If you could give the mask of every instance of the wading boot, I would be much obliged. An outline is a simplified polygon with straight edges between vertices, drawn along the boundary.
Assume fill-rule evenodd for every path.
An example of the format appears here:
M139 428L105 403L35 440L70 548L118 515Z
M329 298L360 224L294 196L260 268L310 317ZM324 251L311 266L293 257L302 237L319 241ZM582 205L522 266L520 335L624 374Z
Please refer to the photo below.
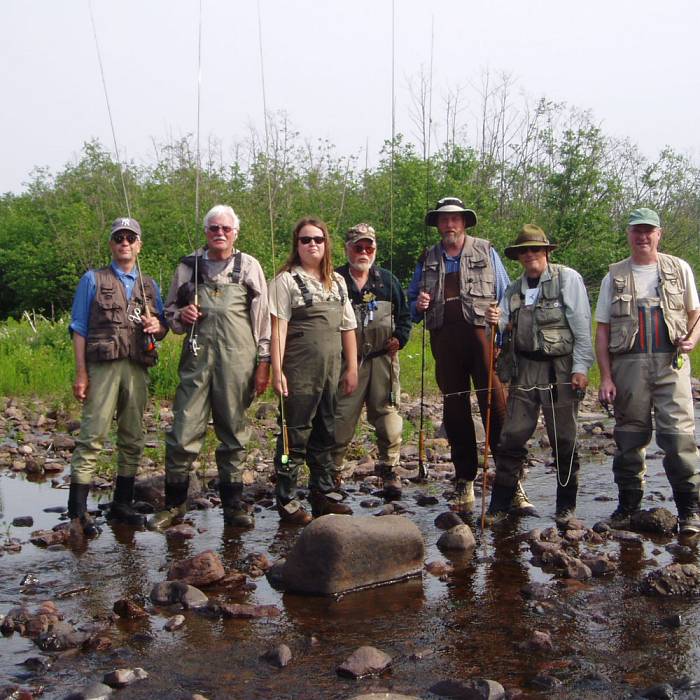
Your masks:
M620 489L618 505L616 509L609 518L603 521L606 524L613 529L629 529L632 515L640 510L640 506L643 495L642 489Z
M555 523L563 528L568 522L576 517L577 483L572 483L573 479L564 487L557 483L555 519Z
M239 482L227 483L221 482L219 488L223 511L224 523L231 526L242 528L250 528L254 527L254 519L252 513L249 512L247 506L242 500L243 484Z
M152 530L161 531L169 527L184 517L187 511L187 496L189 485L189 479L182 482L165 482L165 509L156 513L148 519L147 524L148 529Z
M331 514L352 515L353 511L350 507L342 503L342 495L336 492L324 493L318 490L312 489L309 496L309 500L311 504L313 517L320 517L324 515Z
M278 502L277 509L281 522L286 524L298 526L305 526L313 520L312 516L301 504L297 499L292 500L283 505Z
M89 484L70 483L68 506L68 516L70 520L70 533L73 540L79 541L86 538L91 539L97 536L100 531L94 522L87 510L87 499L90 488Z
M487 520L490 524L495 524L507 518L517 489L517 484L514 486L506 486L494 482L489 507L486 514Z
M145 527L146 517L133 509L133 502L135 477L117 476L115 486L112 503L106 516L108 520L114 523L122 523L137 528Z
M455 482L455 488L453 494L448 503L451 510L459 512L471 512L475 504L474 485L473 481L458 478Z
M521 481L518 481L511 503L511 511L516 514L521 515L538 515L535 506L529 502L527 495Z
M400 478L397 476L392 467L386 464L381 464L377 470L378 474L382 480L382 484L383 498L387 501L391 501L400 500L402 496L402 486Z
M674 492L674 497L677 507L679 520L678 524L679 536L690 537L700 534L700 504L698 494L693 492Z

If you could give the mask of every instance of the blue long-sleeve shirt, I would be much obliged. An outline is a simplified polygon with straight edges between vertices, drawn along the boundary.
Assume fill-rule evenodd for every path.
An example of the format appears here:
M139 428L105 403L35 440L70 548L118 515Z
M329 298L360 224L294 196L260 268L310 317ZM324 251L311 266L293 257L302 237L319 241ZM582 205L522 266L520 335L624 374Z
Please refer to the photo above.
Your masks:
M71 320L69 328L70 332L74 332L84 337L88 337L88 330L91 307L96 294L96 285L95 272L91 269L86 272L80 280L73 300ZM137 270L135 266L131 272L125 272L112 261L111 266L119 281L123 284L127 300L131 299L134 287L138 278ZM164 313L164 308L160 290L154 279L156 294L155 302L157 314L164 326L166 325Z
M417 297L421 289L421 279L423 267L423 263L419 262L417 265L408 288L408 296L410 307L411 317L414 323L419 323L423 317L423 313L417 311L416 306ZM495 275L496 299L499 303L504 296L506 290L510 283L509 277L501 260L497 252L491 247L491 259ZM446 273L460 272L460 263L461 253L457 256L451 256L447 255L441 243L444 264Z

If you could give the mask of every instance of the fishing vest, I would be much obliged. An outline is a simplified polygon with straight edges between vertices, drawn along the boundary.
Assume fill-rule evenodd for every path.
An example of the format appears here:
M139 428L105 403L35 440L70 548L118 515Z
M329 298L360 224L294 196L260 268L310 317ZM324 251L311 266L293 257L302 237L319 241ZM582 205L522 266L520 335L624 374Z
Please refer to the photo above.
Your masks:
M630 257L609 266L611 294L609 341L608 349L611 354L622 354L636 350L642 352L647 351L646 334L644 339L640 335L640 317L645 326L653 324L654 309L663 322L664 335L652 350L663 351L672 351L676 341L682 339L687 331L687 313L685 305L685 284L682 270L678 258L667 254L658 253L659 291L659 299L643 300L637 298Z
M127 301L125 288L111 267L105 267L95 271L96 293L91 305L86 348L86 358L88 362L101 362L122 359L128 359L147 367L155 365L157 360L157 351L145 351L145 339L141 324L136 320L145 315L145 307L141 286L141 282L137 279L133 289L131 299ZM157 295L155 284L152 278L144 276L143 281L146 297L146 302L152 315L156 314L155 302Z
M393 300L388 300L392 292L391 287L387 290L381 274L377 268L372 266L369 271L368 282L360 293L362 298L357 303L351 295L352 304L357 324L355 331L358 360L367 361L386 354L385 343L393 335Z
M533 305L524 306L524 296L521 291L523 276L510 284L506 291L506 301L510 315L512 345L515 352L529 356L546 358L570 355L573 351L574 337L566 318L565 309L561 293L561 265L548 264L550 279L540 279L538 299Z
M426 329L433 330L441 328L445 321L463 321L476 326L485 326L485 313L491 303L496 300L495 274L491 259L491 244L483 239L466 236L460 259L460 271L446 276L442 245L439 243L430 248L423 263L422 285L431 298L431 303L425 315ZM453 306L446 313L447 305Z

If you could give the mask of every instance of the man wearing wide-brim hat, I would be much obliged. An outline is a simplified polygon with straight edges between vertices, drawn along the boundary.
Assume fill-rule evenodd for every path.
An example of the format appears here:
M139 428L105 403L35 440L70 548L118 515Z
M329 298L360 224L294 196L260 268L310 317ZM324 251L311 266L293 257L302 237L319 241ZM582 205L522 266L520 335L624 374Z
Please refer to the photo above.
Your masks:
M482 420L485 425L487 412L490 339L487 333L486 310L501 299L509 283L508 276L498 255L487 240L468 235L466 230L477 225L477 215L456 197L443 197L426 216L426 225L438 228L442 240L426 251L417 264L409 289L409 298L413 321L418 322L423 319L430 334L431 349L435 359L437 383L443 395L443 420L455 469L455 490L451 500L452 509L463 511L470 510L475 502L473 484L478 468L478 457L475 430L471 415L470 392L473 384L477 394ZM490 444L497 445L505 413L504 390L496 378L493 386L491 406ZM518 491L517 506L529 507L523 492Z
M549 255L555 248L541 228L532 224L525 224L505 251L506 257L520 262L524 273L509 286L498 308L489 309L486 316L489 323L499 323L507 338L496 367L501 380L510 383L506 421L494 456L496 467L496 475L488 513L495 518L508 512L527 457L527 442L535 431L541 408L557 469L556 522L563 524L575 516L579 463L576 447L577 417L580 392L584 392L588 384L587 374L594 361L591 333L591 312L585 285L579 273L573 269L549 262Z
M693 273L687 261L658 251L662 231L658 214L649 208L638 208L629 215L627 237L631 256L612 265L602 282L596 312L596 351L601 377L599 400L614 405L616 450L613 460L613 473L618 489L618 506L607 523L616 528L629 527L631 518L640 508L644 488L645 450L652 437L652 406L657 445L664 451L663 465L672 488L679 517L679 533L690 536L700 534L700 483L689 361L683 361L684 354L692 351L700 336L700 324L695 325L700 309Z

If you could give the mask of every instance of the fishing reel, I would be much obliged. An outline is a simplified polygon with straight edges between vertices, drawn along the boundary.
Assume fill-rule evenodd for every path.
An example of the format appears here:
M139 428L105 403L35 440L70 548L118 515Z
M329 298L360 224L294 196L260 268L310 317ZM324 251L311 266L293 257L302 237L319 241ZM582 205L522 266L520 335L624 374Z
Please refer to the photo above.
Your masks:
M678 370L682 369L684 362L684 358L682 353L677 349L673 356L672 361L672 365L673 369Z
M578 388L574 390L574 396L577 401L581 401L585 398L586 394L586 390L581 388Z

